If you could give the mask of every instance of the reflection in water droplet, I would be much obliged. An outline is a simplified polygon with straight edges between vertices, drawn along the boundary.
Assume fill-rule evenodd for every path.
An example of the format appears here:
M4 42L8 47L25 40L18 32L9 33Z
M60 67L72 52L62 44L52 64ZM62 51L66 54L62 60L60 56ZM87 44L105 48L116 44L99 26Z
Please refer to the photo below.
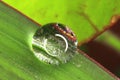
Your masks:
M79 60L81 59L78 59L72 62L74 63L72 63L75 67L79 68L82 67L83 63L84 62ZM78 53L77 55L79 55Z
M44 26L37 30L34 36L33 37L32 45L33 47L33 51L35 55L39 60L50 64L54 64L65 63L69 61L74 55L77 49L77 44L76 46L77 41L75 36L74 36L72 31L69 29L65 27L61 24L50 23L52 24L48 24ZM57 37L56 35L57 33Z

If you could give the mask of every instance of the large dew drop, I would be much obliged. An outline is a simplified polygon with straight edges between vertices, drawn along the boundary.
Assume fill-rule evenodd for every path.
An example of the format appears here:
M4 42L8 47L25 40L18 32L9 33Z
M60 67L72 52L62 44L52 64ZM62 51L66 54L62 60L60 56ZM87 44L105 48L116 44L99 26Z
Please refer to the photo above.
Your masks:
M74 55L77 49L77 41L75 36L73 32L67 27L61 24L51 23L43 26L39 29L38 29L33 37L32 45L33 47L33 51L35 55L40 61L45 62L51 64L56 64L65 63L69 61Z

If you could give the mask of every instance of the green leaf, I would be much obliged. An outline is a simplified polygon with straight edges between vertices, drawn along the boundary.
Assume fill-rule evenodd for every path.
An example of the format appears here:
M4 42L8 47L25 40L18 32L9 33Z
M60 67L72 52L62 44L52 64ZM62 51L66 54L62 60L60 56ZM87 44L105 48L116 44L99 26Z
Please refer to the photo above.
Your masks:
M96 40L100 42L102 42L110 46L115 50L118 52L120 52L120 41L119 37L118 37L114 34L109 31L110 32L106 32L98 37Z
M69 26L75 33L77 36L79 42L80 40L80 43L85 42L85 40L89 38L95 34L103 30L110 22L111 17L116 14L120 14L120 8L119 10L120 4L120 2L117 0L111 0L113 1L107 0L75 0L71 1L67 0L16 0L5 0L5 1L19 10L33 19L41 24L44 24L52 22L57 22L65 24Z
M0 78L2 80L10 80L8 79L17 80L59 80L67 80L65 79L72 80L117 80L115 79L117 78L113 77L102 69L96 64L89 59L84 55L82 54L78 54L66 64L54 65L50 65L42 62L37 59L34 55L32 49L32 38L35 32L40 26L26 17L21 14L17 11L13 9L1 1L0 4L0 46L0 73L1 71Z

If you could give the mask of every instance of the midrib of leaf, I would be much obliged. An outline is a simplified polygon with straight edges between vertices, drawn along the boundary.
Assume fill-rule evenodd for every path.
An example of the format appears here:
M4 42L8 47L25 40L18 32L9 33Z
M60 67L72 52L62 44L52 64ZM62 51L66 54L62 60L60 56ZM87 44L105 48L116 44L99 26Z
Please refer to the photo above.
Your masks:
M36 80L48 80L46 79L53 80L67 80L65 79L72 80L80 80L78 79L85 80L115 80L115 79L95 64L92 62L87 58L81 54L77 54L71 61L65 64L57 65L49 65L44 63L40 61L36 58L31 50L30 46L32 45L31 40L34 33L39 26L25 17L4 4L5 3L0 2L0 11L7 12L7 10L12 12L10 13L15 15L14 19L10 19L14 17L7 13L1 13L0 12L0 17L2 17L4 17L3 18L0 18L0 22L3 22L1 23L0 24L0 29L2 33L0 33L0 38L1 36L0 43L0 66L4 67L6 70L3 72L9 76L5 78L4 77L4 75L0 74L0 79L7 79L10 78L10 73L9 75L8 70L12 73L18 76L19 74L20 79L22 79L29 80L27 79ZM2 14L5 14L10 16L2 16ZM15 22L18 21L17 23L13 24L11 24L15 21ZM7 23L5 19L6 19L6 17L8 18ZM14 80L16 80L16 77L13 77ZM19 23L19 19L21 19L21 20ZM78 67L78 65L79 63L80 67ZM23 47L23 45L25 46L27 47ZM18 40L20 42L17 42ZM8 28L9 26L9 30ZM24 31L24 35L23 33ZM16 39L17 41L15 41ZM97 72L97 76L96 74ZM20 26L21 25L23 26Z

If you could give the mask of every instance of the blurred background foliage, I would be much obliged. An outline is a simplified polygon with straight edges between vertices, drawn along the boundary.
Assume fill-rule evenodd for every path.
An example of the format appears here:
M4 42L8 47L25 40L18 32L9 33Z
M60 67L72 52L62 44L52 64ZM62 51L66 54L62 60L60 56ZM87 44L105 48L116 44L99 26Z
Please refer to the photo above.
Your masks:
M97 33L103 30L110 22L112 16L120 13L120 8L119 10L120 5L120 1L118 0L111 0L113 1L107 0L76 0L72 1L66 0L16 0L3 0L15 8L19 10L23 13L42 25L53 22L57 22L62 23L70 27L77 36L79 42L80 40L81 44L83 42L87 39L92 36L97 32Z

